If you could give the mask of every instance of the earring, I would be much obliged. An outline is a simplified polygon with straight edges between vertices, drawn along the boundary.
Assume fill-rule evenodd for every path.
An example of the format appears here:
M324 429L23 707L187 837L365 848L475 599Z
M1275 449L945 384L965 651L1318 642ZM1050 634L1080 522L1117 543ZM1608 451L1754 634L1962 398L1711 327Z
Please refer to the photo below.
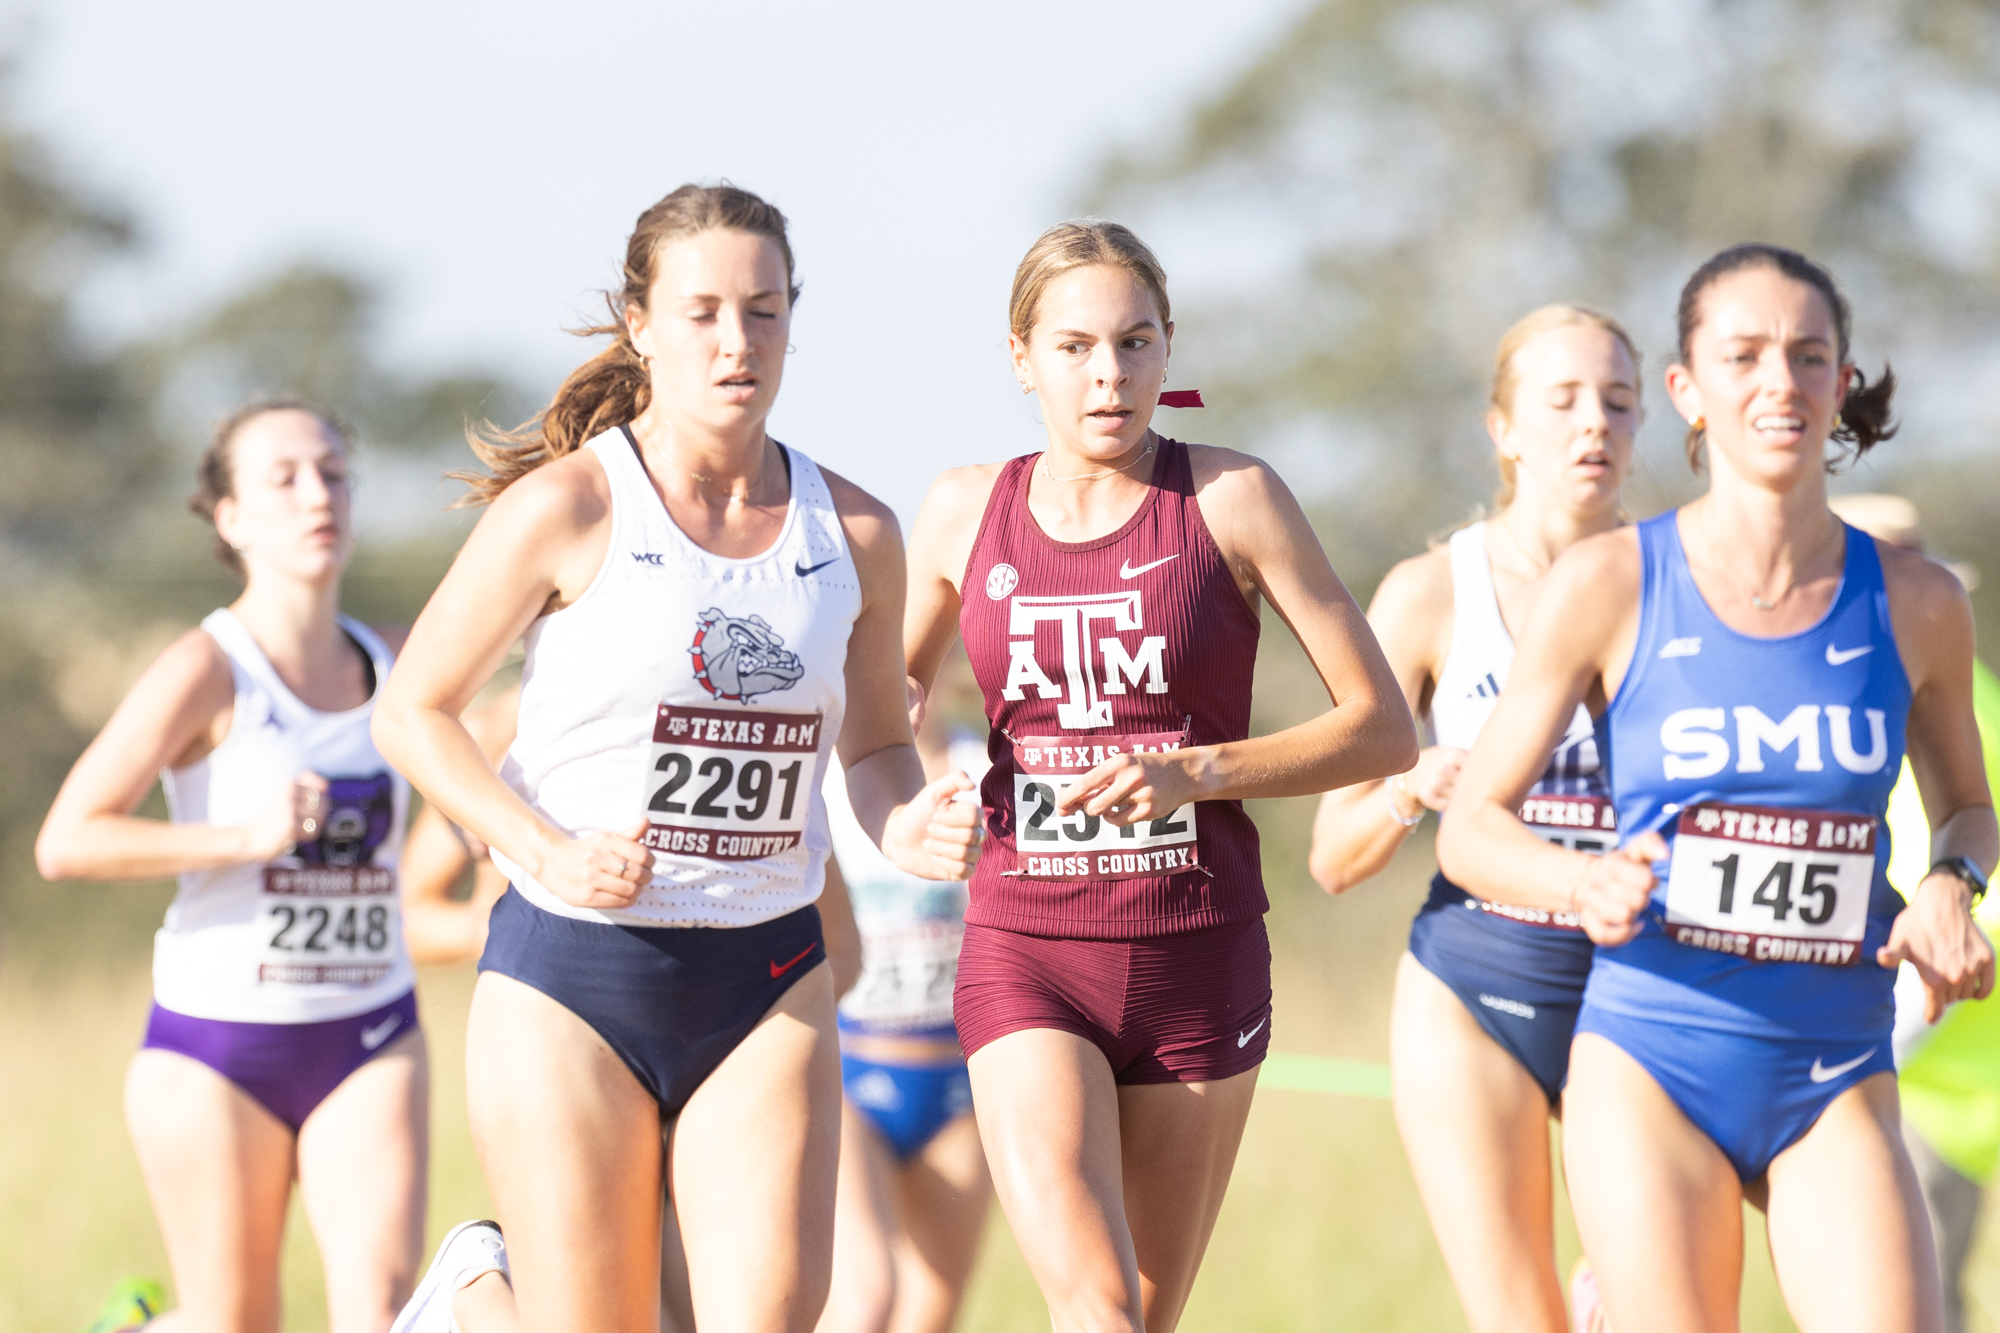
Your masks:
M1024 384L1021 386L1023 395L1031 394L1033 391L1033 386L1029 384Z
M1706 427L1705 416L1697 416L1690 424L1691 430L1698 433L1704 432Z
M788 343L786 348L787 354L795 354L797 350L796 345L791 343Z
M1833 418L1831 429L1836 431L1842 428L1844 424L1844 418L1842 414L1836 413Z

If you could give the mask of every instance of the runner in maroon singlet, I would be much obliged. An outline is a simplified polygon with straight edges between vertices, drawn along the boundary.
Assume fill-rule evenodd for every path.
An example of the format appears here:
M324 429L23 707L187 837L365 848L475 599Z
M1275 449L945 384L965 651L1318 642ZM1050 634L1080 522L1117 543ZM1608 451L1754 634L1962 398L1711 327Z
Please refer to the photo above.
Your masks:
M1012 291L1010 348L1024 392L1038 392L1049 432L1046 453L947 472L936 482L911 535L906 648L915 687L924 691L961 630L992 722L992 767L982 791L989 845L973 879L954 1013L970 1065L976 1114L1000 1200L1059 1329L1170 1331L1178 1320L1222 1200L1270 1032L1271 986L1257 836L1242 799L1313 793L1406 770L1417 757L1413 723L1385 659L1285 485L1255 458L1161 438L1151 430L1172 334L1164 275L1152 253L1124 226L1091 220L1052 227L1021 261ZM1267 598L1299 638L1338 706L1278 735L1248 739L1259 598Z

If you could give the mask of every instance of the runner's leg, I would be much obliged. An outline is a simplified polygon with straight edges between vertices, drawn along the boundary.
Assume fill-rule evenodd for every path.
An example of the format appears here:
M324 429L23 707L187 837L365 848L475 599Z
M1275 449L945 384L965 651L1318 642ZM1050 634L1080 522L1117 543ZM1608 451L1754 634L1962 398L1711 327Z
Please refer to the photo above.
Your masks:
M1567 1182L1581 1237L1601 1291L1611 1326L1619 1333L1736 1333L1743 1247L1741 1191L1736 1173L1721 1150L1687 1118L1639 1063L1602 1036L1583 1032L1574 1041L1564 1102L1564 1156Z
M1220 1210L1252 1102L1257 1076L1255 1069L1213 1082L1143 1084L1119 1087L1125 1206L1140 1275L1147 1333L1172 1333L1180 1318Z
M424 1034L413 1030L350 1075L308 1116L298 1135L298 1172L301 1201L323 1260L330 1333L385 1333L412 1291L422 1259L428 1156L428 1060Z
M1876 1074L1836 1097L1807 1132L1771 1162L1768 1216L1772 1258L1790 1311L1804 1333L1853 1330L1857 1333L1940 1333L1944 1326L1943 1299L1932 1240L1917 1179L1902 1145L1898 1098L1893 1073Z
M169 1257L177 1308L149 1324L160 1333L177 1328L248 1333L277 1333L281 1320L279 1260L293 1172L294 1140L289 1128L235 1084L194 1059L166 1051L142 1050L134 1057L125 1086L126 1121Z
M822 1314L830 1283L840 1131L839 1059L830 968L824 962L792 986L687 1102L674 1137L671 1188L679 1210L698 1327L729 1333L807 1333Z
M660 1304L661 1131L658 1104L599 1035L571 1011L527 985L490 970L479 977L468 1026L468 1098L474 1141L507 1243L512 1287L496 1273L482 1276L458 1295L454 1309L464 1333L586 1333L654 1327Z
M1514 1330L1565 1333L1566 1317L1555 1257L1548 1100L1536 1078L1479 1026L1457 994L1406 953L1399 965L1390 1027L1395 1118L1416 1182L1467 1320L1474 1333Z
M1128 1224L1120 1150L1121 1100L1106 1058L1094 1044L1071 1033L1045 1028L1014 1031L979 1048L968 1060L979 1129L997 1195L1025 1259L1049 1307L1054 1333L1145 1333L1139 1271Z
M992 1187L975 1117L969 1112L955 1117L894 1177L902 1225L895 1239L896 1283L895 1311L888 1333L944 1333L953 1326L978 1255L980 1242L992 1201Z
M898 1298L897 1274L891 1245L898 1227L888 1179L895 1168L888 1145L862 1112L843 1104L836 1204L832 1277L827 1305L818 1325L819 1333L884 1333Z
M1916 1171L1930 1219L1939 1264L1945 1302L1946 1333L1966 1333L1964 1273L1977 1230L1985 1191L1981 1185L1950 1166L1908 1121L1903 1122L1903 1141Z

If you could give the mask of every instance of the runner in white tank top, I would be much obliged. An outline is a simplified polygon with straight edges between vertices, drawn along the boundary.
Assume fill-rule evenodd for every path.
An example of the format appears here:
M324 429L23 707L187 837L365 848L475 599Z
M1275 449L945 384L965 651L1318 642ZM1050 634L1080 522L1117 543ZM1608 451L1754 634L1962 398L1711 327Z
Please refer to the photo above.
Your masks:
M128 1122L189 1323L219 1327L278 1306L277 1250L294 1175L308 1198L335 1328L382 1327L412 1288L421 1243L425 1178L426 1058L399 921L395 873L408 794L370 739L371 712L394 659L389 642L338 611L341 574L352 548L346 438L325 413L287 399L252 404L225 419L200 467L196 510L213 517L223 558L246 577L242 598L175 642L144 674L70 774L36 843L39 868L48 879L155 879L177 874L180 888L155 943L155 1004L127 1082ZM133 816L156 778L165 786L171 823Z
M894 517L876 500L769 438L764 428L782 373L794 289L782 214L736 188L684 186L643 214L629 243L612 347L572 376L534 426L484 446L475 499L493 503L419 621L377 718L376 737L420 789L516 877L491 914L468 1040L469 1101L476 1140L501 1225L468 1222L450 1234L395 1330L649 1328L658 1314L662 1171L668 1172L700 1318L743 1327L800 1326L826 1299L840 1100L832 994L816 907L829 842L818 780L837 745L861 824L904 869L947 881L964 877L977 851L976 814L951 798L971 785L962 774L925 785L910 733L900 641L904 575ZM528 637L518 735L500 772L489 765L457 716L520 634Z
M1378 591L1369 615L1413 708L1425 713L1434 741L1406 776L1328 793L1315 824L1310 868L1329 893L1342 893L1382 870L1427 809L1445 809L1461 763L1508 683L1514 656L1513 627L1522 624L1550 561L1578 537L1618 525L1618 489L1629 466L1639 406L1638 357L1615 320L1576 307L1551 305L1521 319L1499 343L1487 425L1500 456L1504 487L1496 515L1455 532L1446 546L1397 565ZM1572 918L1477 900L1439 875L1413 929L1398 975L1390 1032L1397 1122L1441 1249L1472 1329L1561 1331L1565 1326L1561 1281L1555 1267L1548 1117L1559 1104L1572 1033L1593 949ZM1545 838L1590 852L1615 845L1603 772L1589 713L1581 708L1525 808Z

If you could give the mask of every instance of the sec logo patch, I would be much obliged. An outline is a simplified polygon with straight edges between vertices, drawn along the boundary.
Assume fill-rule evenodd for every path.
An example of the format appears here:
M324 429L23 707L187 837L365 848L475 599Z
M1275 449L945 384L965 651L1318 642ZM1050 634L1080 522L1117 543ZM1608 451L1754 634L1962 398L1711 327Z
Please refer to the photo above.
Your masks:
M1017 572L1011 564L1002 563L992 567L987 577L985 586L988 597L996 601L1006 598L1015 588L1019 582Z

